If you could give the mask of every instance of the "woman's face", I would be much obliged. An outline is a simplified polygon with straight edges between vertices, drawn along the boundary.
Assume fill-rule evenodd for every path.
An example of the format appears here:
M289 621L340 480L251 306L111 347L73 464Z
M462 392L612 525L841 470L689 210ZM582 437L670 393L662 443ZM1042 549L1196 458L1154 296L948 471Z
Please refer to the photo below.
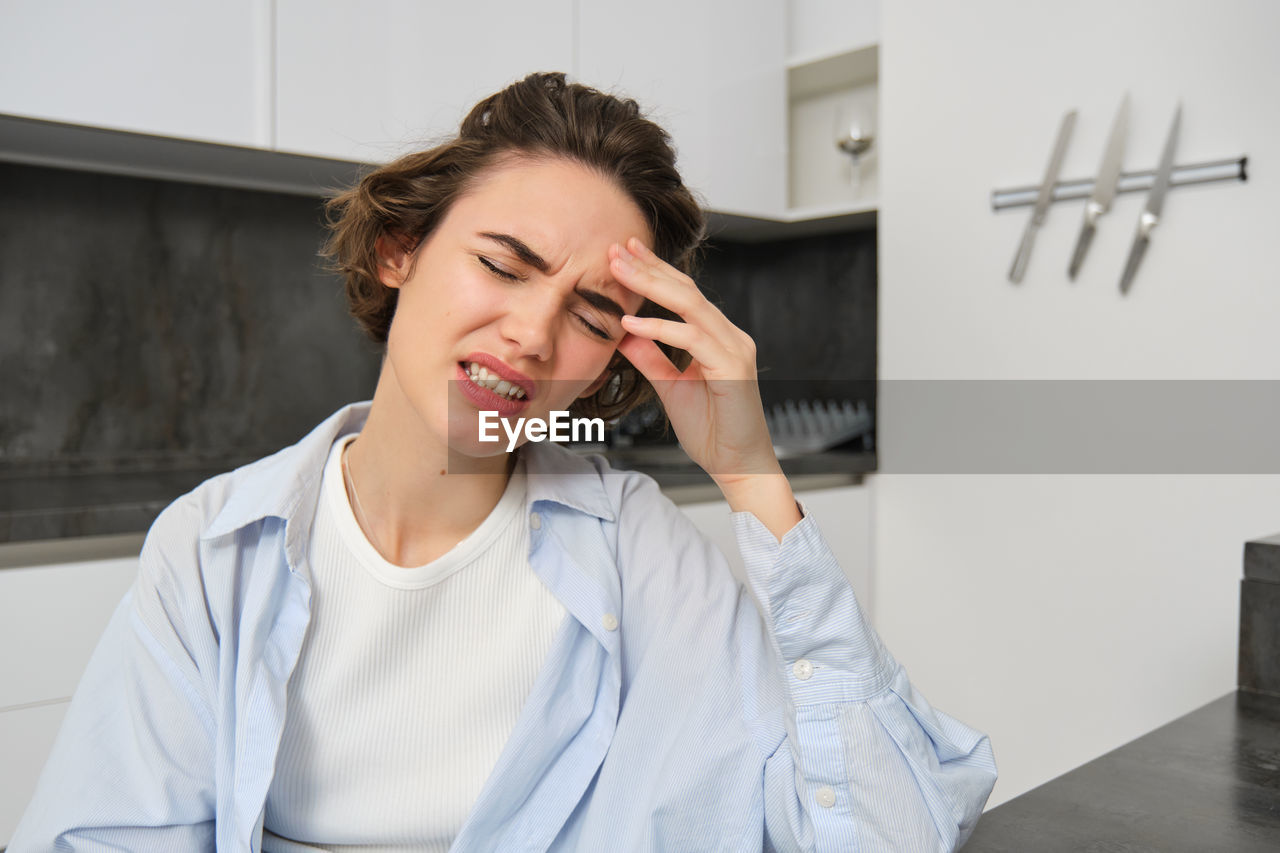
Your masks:
M624 333L619 322L622 312L634 314L644 300L612 279L607 250L633 236L650 243L647 225L635 203L610 180L571 160L510 157L487 170L472 189L461 196L414 254L398 250L389 238L380 243L386 285L400 288L379 390L398 411L404 428L424 430L420 438L471 456L494 456L506 449L506 435L497 443L478 442L478 411L498 411L505 417L546 418L549 411L566 409L576 399L594 392L607 377L607 367ZM491 376L472 376L480 366Z

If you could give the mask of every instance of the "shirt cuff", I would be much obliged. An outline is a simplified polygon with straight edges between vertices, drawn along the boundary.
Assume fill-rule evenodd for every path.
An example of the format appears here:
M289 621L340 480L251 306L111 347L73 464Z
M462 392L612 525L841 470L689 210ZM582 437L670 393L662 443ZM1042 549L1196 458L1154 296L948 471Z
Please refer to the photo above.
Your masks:
M803 518L779 541L751 512L734 512L732 518L749 585L762 609L765 622L785 665L788 685L797 704L864 701L888 689L898 668L862 611L844 573L816 523L803 504L798 502Z

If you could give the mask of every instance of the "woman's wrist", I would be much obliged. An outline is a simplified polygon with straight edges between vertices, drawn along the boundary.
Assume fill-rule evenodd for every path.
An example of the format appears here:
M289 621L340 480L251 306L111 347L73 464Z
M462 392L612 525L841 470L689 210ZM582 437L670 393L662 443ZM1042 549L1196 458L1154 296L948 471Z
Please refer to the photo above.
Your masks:
M750 512L780 541L802 518L800 511L789 483L779 467L776 473L764 473L741 475L731 478L715 479L732 512Z

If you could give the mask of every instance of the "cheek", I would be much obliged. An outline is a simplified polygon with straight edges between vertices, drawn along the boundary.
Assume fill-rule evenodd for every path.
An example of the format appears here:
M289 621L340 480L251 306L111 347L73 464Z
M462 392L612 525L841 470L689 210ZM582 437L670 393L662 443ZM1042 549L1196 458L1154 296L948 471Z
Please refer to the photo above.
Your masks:
M578 335L578 339L566 355L570 356L565 360L572 363L575 369L574 378L580 378L588 381L593 380L607 367L617 350L616 344L610 343L598 343L585 339L582 335Z
M438 336L453 337L467 335L497 322L510 308L505 294L490 283L463 276L453 280L448 288L433 301L431 311L438 334L435 339L438 346L442 339Z

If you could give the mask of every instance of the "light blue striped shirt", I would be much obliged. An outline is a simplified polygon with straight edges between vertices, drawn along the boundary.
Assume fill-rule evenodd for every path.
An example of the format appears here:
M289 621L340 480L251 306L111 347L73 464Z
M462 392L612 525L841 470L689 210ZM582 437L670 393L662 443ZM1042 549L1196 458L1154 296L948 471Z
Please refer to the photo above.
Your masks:
M950 850L969 836L996 778L988 738L928 706L867 624L850 587L813 520L807 517L778 542L754 516L738 512L733 520L756 603L733 579L724 557L644 475L616 470L549 444L526 445L531 567L569 611L516 726L452 848L457 851L879 851ZM53 850L260 851L265 801L287 710L286 688L308 626L310 593L306 549L325 458L336 437L359 429L368 411L363 404L340 410L294 447L210 481L165 509L146 538L139 577L115 614L83 677L33 799L10 845L10 853Z

